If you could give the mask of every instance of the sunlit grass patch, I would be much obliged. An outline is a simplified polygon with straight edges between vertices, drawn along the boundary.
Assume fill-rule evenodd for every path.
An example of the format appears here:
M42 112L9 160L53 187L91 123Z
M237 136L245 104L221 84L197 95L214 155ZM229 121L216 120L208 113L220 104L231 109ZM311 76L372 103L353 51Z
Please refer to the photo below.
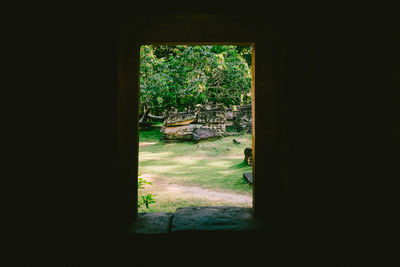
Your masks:
M197 186L206 189L215 191L236 193L251 196L252 188L243 178L243 172L251 172L252 167L244 164L244 148L251 147L252 141L251 133L233 137L227 137L217 140L198 143L187 142L177 143L169 143L165 144L159 140L150 139L151 136L157 136L157 134L153 134L146 130L147 137L140 140L146 140L146 142L155 142L154 145L141 146L139 149L139 173L146 175L161 177L164 183L176 184L186 186ZM153 185L145 190L155 194L156 203L151 205L153 211L169 211L173 212L177 207L187 206L216 205L228 205L229 203L221 200L216 202L205 198L199 199L187 196L182 196L165 192L155 191L152 189L157 189L157 181L153 181ZM241 144L234 144L232 139L236 139Z
M165 151L167 152L157 152L159 153L143 152L139 153L139 161L142 160L147 160L149 159L154 160L158 160L167 159L173 155L173 153L171 152Z

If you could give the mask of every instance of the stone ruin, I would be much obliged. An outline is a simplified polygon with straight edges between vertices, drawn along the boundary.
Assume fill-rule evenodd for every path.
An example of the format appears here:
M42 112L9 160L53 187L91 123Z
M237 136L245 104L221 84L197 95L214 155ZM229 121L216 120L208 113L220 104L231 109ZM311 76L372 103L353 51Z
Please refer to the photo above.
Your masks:
M163 134L163 139L166 141L198 141L206 139L216 139L225 136L226 132L225 125L226 121L225 110L222 106L214 106L207 105L192 111L171 113L164 121L161 131Z
M226 130L226 126L232 126L237 131L246 131L251 132L251 105L239 106L235 110L232 108L227 109L220 105L205 105L192 111L182 112L171 112L169 116L164 121L161 131L163 135L162 139L167 142L192 141L197 142L203 140L217 139L227 135Z
M233 112L232 128L239 132L245 131L243 132L252 132L252 112L251 105L243 105L241 106L237 106L237 110Z
M245 147L244 153L245 157L244 162L247 166L252 166L252 148L247 147L246 149ZM247 173L243 173L243 178L250 184L252 184L253 183L252 172L245 172Z
M245 148L244 153L245 157L244 162L247 166L252 166L252 148Z

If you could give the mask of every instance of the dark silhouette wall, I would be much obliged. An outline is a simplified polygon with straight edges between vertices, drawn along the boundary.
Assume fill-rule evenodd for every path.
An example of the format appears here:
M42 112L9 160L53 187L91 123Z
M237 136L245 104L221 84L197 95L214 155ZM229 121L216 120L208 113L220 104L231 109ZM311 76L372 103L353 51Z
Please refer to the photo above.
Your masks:
M13 162L10 179L16 182L17 189L13 196L13 227L10 245L15 253L14 260L27 265L90 263L103 264L126 260L138 261L142 239L126 241L124 233L134 218L134 181L123 177L135 172L135 163L123 162L135 156L135 151L121 151L120 123L126 123L119 115L122 99L118 99L118 75L119 31L122 24L133 25L140 38L142 25L164 20L167 14L178 14L178 19L186 18L181 27L191 27L191 17L208 19L213 15L216 29L223 23L223 40L236 33L228 27L231 19L248 29L251 21L260 22L253 30L262 46L278 45L279 55L256 54L256 60L280 59L272 76L277 89L274 93L276 129L276 175L280 177L275 184L278 193L273 193L271 188L261 190L257 194L272 193L261 198L260 214L268 219L269 214L274 214L272 236L254 249L252 259L260 264L277 263L286 265L312 263L324 266L337 263L348 263L354 265L396 263L398 196L397 188L400 140L399 103L400 72L398 47L400 47L395 15L392 10L371 6L339 8L271 5L267 7L254 6L243 8L216 4L213 8L164 5L152 8L132 5L100 5L92 6L36 4L24 2L13 6L6 35L9 41L7 63L11 70L10 125L13 130L9 155ZM268 69L260 69L255 78L268 84ZM263 247L274 246L273 255L264 256ZM155 29L161 38L171 38L161 29ZM175 241L167 238L159 244L168 244ZM236 237L228 235L223 238L230 241ZM207 250L200 246L203 250L203 257L207 256ZM156 245L155 250L164 248ZM211 34L218 31L210 29Z

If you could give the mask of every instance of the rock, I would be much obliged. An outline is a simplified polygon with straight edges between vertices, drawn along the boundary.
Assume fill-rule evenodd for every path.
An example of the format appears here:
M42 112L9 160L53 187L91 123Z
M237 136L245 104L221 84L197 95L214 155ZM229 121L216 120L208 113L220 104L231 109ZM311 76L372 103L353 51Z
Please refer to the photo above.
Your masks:
M198 141L202 140L219 138L223 136L224 136L224 131L223 126L217 126L213 125L211 126L205 125L201 125L193 131L192 137L194 141Z
M196 123L201 124L223 124L226 122L225 111L221 110L208 110L204 111L201 111L197 113L197 116Z
M221 105L207 105L202 107L198 107L193 111L175 113L171 113L170 116L165 119L161 132L163 133L163 140L167 142L186 141L197 141L216 138L225 136L226 132L226 128L225 124L226 120L225 115L225 108Z
M237 107L237 111L240 112L251 112L252 108L251 104L249 104L245 105L235 106Z
M192 112L180 112L178 113L174 113L169 115L164 121L164 126L172 127L175 126L182 126L190 124L195 121L196 117L196 113Z
M233 125L233 122L235 118L235 113L237 112L233 111L232 107L226 111L225 112L225 116L226 120L225 125L229 127Z
M233 143L236 144L240 144L240 142L235 139L233 139Z
M227 120L225 124L226 126L231 127L233 125L233 121L228 120L230 121Z
M235 120L232 125L232 127L236 129L238 131L242 131L251 132L252 130L252 122L251 113L245 112L247 113L238 113L238 114Z
M192 134L195 129L201 126L202 125L194 124L189 124L189 125L170 127L166 127L164 126L160 129L163 134L163 139L166 140L192 140Z
M215 133L208 127L204 127L202 128L197 128L193 131L192 136L192 137L194 141L198 141L208 139L220 137Z
M227 121L232 121L234 118L234 114L233 110L229 110L225 112L225 116Z
M245 178L251 185L253 181L252 180L252 173L250 172L248 173L243 173L243 178Z
M208 127L217 135L223 137L221 136L225 136L226 132L225 125L223 124L210 124L208 125L203 125L203 127Z
M198 108L203 111L208 110L225 110L225 109L223 105L224 104L205 104L207 105L203 105Z
M252 148L245 148L244 153L245 157L244 162L247 164L245 165L251 166L252 164Z
M252 130L252 112L251 105L241 105L243 106L238 106L236 107L237 111L233 111L233 121L232 126L235 130L240 132L242 131L251 132Z
M208 104L206 105L204 105L199 108L202 110L211 110L213 108L212 105Z
M225 130L224 125L214 125L192 124L187 125L171 127L166 127L164 126L160 129L163 134L163 140L175 140L188 141L192 140L197 141L205 139L221 137L225 135Z

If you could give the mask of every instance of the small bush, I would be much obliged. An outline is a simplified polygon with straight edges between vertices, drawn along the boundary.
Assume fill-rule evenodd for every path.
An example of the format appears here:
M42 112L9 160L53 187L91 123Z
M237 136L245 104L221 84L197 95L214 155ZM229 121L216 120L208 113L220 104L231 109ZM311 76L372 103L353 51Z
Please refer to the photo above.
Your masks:
M141 200L138 200L137 206L138 208L142 206L143 205L145 205L148 210L151 203L152 204L156 202L154 199L155 194L150 194L140 195L139 193L140 199ZM144 184L147 184L152 185L152 183L145 180L139 177L138 180L138 190L142 189L144 188Z

